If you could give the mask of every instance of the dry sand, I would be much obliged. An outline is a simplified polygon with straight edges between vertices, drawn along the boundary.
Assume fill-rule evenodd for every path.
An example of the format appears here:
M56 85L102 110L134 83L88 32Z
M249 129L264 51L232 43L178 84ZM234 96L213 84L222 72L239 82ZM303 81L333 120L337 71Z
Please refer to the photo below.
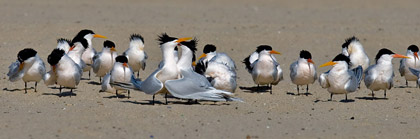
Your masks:
M189 0L176 1L164 0L148 1L124 0L119 1L49 0L1 0L0 5L0 49L1 61L0 124L0 138L187 138L418 138L420 134L420 90L416 88L401 88L405 83L397 71L399 61L394 59L395 87L388 91L388 99L368 100L370 91L363 85L360 90L348 95L353 102L340 102L345 95L336 95L331 103L327 90L321 88L317 82L310 86L310 96L295 96L296 90L289 77L289 66L298 56L300 50L305 49L312 52L315 63L319 65L330 60L341 51L341 45L346 38L355 35L360 39L373 63L373 59L379 49L385 47L403 55L410 44L420 45L419 33L420 23L420 2L415 0L409 1L382 0L368 1L347 1L325 0L321 2L299 0L295 1L259 1L255 0L233 1L218 0L214 1L200 1ZM284 81L273 87L273 94L265 93L251 93L247 90L237 89L235 96L242 98L246 103L231 102L215 104L206 102L189 106L181 100L169 99L170 105L148 105L152 97L141 92L134 92L131 99L116 99L109 93L98 93L100 86L88 82L98 82L98 78L81 81L73 97L57 97L58 90L46 87L43 82L38 85L39 91L35 93L33 89L24 95L23 82L10 83L6 76L8 65L15 60L18 51L27 47L33 47L44 60L56 45L56 39L63 37L71 39L78 31L86 28L91 29L97 33L105 36L117 43L117 49L120 53L127 48L130 34L139 33L144 36L146 45L145 49L150 56L147 62L148 67L141 73L141 77L147 77L156 67L162 56L156 40L158 34L166 32L170 35L180 37L197 37L199 41L199 56L205 44L212 43L218 46L218 51L227 53L235 60L238 67L238 86L247 88L255 86L241 61L261 44L269 44L282 53L277 57L284 71ZM97 50L101 50L103 39L94 39L93 44ZM318 73L325 72L329 68L318 68ZM164 97L158 96L158 102L164 102ZM376 96L381 97L383 92L378 92ZM410 81L410 86L416 85Z

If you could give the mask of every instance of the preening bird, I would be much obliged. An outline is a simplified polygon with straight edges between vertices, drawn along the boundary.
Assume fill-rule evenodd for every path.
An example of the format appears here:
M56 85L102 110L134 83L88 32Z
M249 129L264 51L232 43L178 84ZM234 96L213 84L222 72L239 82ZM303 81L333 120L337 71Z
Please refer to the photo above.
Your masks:
M363 73L362 67L360 66L359 66L352 70L349 69L350 65L350 59L346 56L342 54L339 54L331 61L321 65L320 67L330 66L334 66L327 72L321 74L319 78L319 82L323 88L329 88L327 89L330 94L330 100L332 100L332 96L335 94L345 94L345 100L347 100L347 94L350 93L354 92L358 89L360 81L361 81Z
M10 81L13 82L17 81L21 79L24 81L25 87L25 93L27 93L27 82L35 82L35 92L37 92L36 87L37 89L37 83L41 81L43 77L46 72L44 63L41 58L37 55L37 51L31 48L26 48L22 50L17 54L17 61L12 63L9 67L9 71L6 76L8 76Z
M298 60L291 64L290 67L290 77L292 82L297 85L297 93L299 96L299 86L301 85L305 85L307 86L306 90L307 94L309 89L309 84L313 84L317 78L316 67L315 69L314 63L312 60L312 56L310 52L305 50L301 50L300 53Z
M122 54L126 56L127 56L129 60L128 63L131 68L132 68L133 72L136 72L137 70L137 77L139 77L139 71L140 69L144 70L146 66L146 61L148 57L145 51L144 50L144 40L142 36L138 34L133 34L132 36L131 34L129 48Z
M350 63L351 63L349 68L352 69L353 69L360 65L363 69L364 71L369 65L369 58L366 53L362 45L359 40L359 39L354 36L347 39L346 39L345 43L342 44L342 54L350 58Z
M393 58L409 58L409 57L398 54L396 54L390 50L385 48L384 48L380 50L379 51L375 58L376 62L376 64L369 66L369 67L365 72L365 76L364 80L366 87L372 91L372 97L374 97L374 91L383 90L384 90L384 97L386 97L386 90L390 90L393 85L393 79L394 75L392 61Z
M406 83L407 88L408 86L408 81L417 81L416 86L418 86L418 82L417 79L418 79L417 75L412 74L409 69L410 68L418 70L420 70L420 61L418 56L419 48L415 45L410 45L407 50L406 56L411 58L404 58L400 60L400 65L399 69L400 75L405 77Z
M66 54L68 53L72 44L70 40L63 38L61 38L57 40L57 45L58 43L57 48L63 50L64 50Z
M79 83L83 72L81 68L62 50L60 49L54 49L48 57L48 62L51 66L51 70L44 78L46 81L46 83L55 83L59 85L60 96L61 98L61 94L62 86L65 87L72 89L71 90L72 93L73 91Z
M78 38L81 39L83 38L84 39L87 41L87 45L85 50L82 55L81 58L87 66L83 67L83 71L89 71L89 80L90 78L90 72L91 66L93 63L93 58L96 53L97 53L95 49L93 48L92 43L92 39L95 38L106 38L106 37L95 33L91 30L86 29L82 30L73 38L73 40Z
M245 63L246 67L251 74L253 78L255 84L257 84L259 89L259 85L269 85L270 90L270 94L272 94L272 85L277 85L279 81L283 80L283 73L278 62L272 54L280 54L279 52L272 50L272 47L267 45L261 45L259 46L258 46L256 51L251 54L251 55L244 59L243 63Z
M100 77L104 77L112 68L114 64L115 60L116 56L117 58L117 53L115 47L116 47L114 43L112 41L106 40L103 44L104 47L103 47L102 51L96 54L93 58L93 63L92 67L94 72L96 75L96 76L100 78L100 82L102 82Z
M86 65L86 64L81 58L82 55L86 48L87 48L88 44L87 40L82 38L77 38L72 40L72 46L70 48L68 54L67 52L68 57L70 57L83 71L83 69Z
M207 62L211 60L214 62L222 63L226 65L232 70L236 70L236 66L235 63L226 53L216 52L216 47L212 44L206 44L203 50L203 54L198 58L199 60L198 64L199 63L202 61L204 61L201 63L203 63Z
M127 90L128 92L128 99L130 96L130 90L116 86L115 87L110 85L110 82L115 82L130 83L131 77L133 74L132 70L131 69L128 64L128 59L126 56L122 55L118 56L117 56L115 60L116 61L111 71L105 75L105 76L102 82L102 87L101 91L106 91L111 93L115 92L117 98L119 97L118 90Z

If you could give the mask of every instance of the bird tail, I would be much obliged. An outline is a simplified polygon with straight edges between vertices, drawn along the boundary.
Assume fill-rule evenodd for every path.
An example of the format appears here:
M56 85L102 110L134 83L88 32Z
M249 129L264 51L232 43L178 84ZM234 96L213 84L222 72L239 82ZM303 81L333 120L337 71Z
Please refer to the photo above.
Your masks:
M134 77L134 74L133 76L132 74L130 83L122 82L114 82L110 83L111 85L120 87L126 89L131 89L136 90L143 91L139 89L141 88L140 87L142 83L141 79L138 79Z

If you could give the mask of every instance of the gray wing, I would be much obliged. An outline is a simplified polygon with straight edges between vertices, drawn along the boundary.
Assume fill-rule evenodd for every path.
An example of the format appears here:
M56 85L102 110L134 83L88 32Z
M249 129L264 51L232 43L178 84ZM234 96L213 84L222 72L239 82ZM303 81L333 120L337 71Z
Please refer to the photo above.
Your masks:
M401 76L404 76L405 74L405 67L404 60L406 59L401 59L400 62L399 71Z
M102 52L99 53L93 56L95 57L92 58L93 62L93 63L92 67L95 74L96 73L99 71L100 63L99 56L100 58L101 53Z
M352 92L356 91L359 86L358 77L357 77L358 75L352 71L349 71L350 75L351 75L349 80L347 82L345 86L346 91L348 92Z
M148 56L146 52L144 52L144 60L142 62L143 67L142 65L142 70L145 70L146 66L146 61L148 58Z
M322 88L328 88L330 86L329 83L327 76L328 76L329 71L328 71L326 72L325 72L321 74L320 75L319 80L318 80Z
M136 87L137 88L142 91L146 93L147 94L155 94L163 88L163 84L158 78L157 80L157 75L160 74L161 69L159 68L154 72L147 78L143 81L136 80L132 80L132 82Z
M110 85L111 74L109 73L107 73L103 78L101 85L101 90L99 91L104 92L109 92L111 93L115 92L114 88Z
M46 70L44 62L43 63L42 59L39 58L40 62L39 65L40 63L38 70L39 72L42 76L46 74Z
M367 88L369 88L372 83L373 83L375 79L374 78L372 73L371 75L370 71L373 69L374 65L373 65L371 66L370 66L366 69L365 74L365 76L364 81Z
M158 66L159 69L163 68L164 62L165 61L160 61L159 65Z
M360 84L363 76L363 69L359 64L359 66L351 70L354 74L358 83L359 84Z
M227 54L223 53L217 53L216 57L215 55L211 60L208 61L213 62L211 61L222 63L227 65L230 69L234 69L234 70L236 69L236 65L235 63Z
M52 85L56 83L57 82L56 77L57 79L56 74L53 70L50 70L48 73L44 74L43 78L45 85Z
M75 69L76 73L75 71L74 76L76 84L77 85L80 83L81 77L83 73L83 69L77 64L75 64L74 68L75 66Z
M296 60L295 62L291 64L289 70L290 68L290 77L292 81L293 81L297 74L298 67L298 63Z
M241 99L232 97L232 93L220 90L214 89L216 88L211 87L211 85L204 76L201 75L196 73L191 69L189 70L182 70L181 73L183 77L180 79L174 80L170 80L165 82L165 85L168 90L173 96L184 99L195 99L199 100L216 101L242 101Z
M21 62L17 61L12 63L11 64L8 68L9 68L9 70L7 74L7 77L8 75L10 81L13 82L20 80L24 75L24 70L19 70L19 67L20 63Z
M420 73L420 70L414 69L409 67L410 72L414 75L418 77L419 77Z

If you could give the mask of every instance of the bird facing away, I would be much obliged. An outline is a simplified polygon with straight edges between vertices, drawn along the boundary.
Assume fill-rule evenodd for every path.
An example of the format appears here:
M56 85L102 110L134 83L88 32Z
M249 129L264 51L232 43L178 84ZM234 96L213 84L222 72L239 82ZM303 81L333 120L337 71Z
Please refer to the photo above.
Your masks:
M134 34L130 36L130 41L129 48L122 54L128 57L129 61L128 60L128 65L132 68L133 72L136 72L137 70L137 76L139 79L139 71L140 69L144 70L146 66L146 61L148 57L145 51L144 50L144 40L142 36L138 34Z
M312 56L310 52L305 50L301 50L300 53L298 60L294 62L290 65L290 77L292 82L297 85L297 93L299 96L299 86L302 85L307 85L306 92L308 94L309 84L313 84L317 78L316 67L315 69L314 63L312 60Z
M97 53L93 58L93 64L92 66L93 70L97 77L99 77L101 83L101 77L104 77L112 68L114 64L115 60L116 56L117 58L117 53L115 47L116 47L114 42L107 40L103 42L103 48L101 52Z
M6 76L8 76L10 81L13 82L17 81L21 79L24 81L25 86L24 91L25 89L25 93L27 93L27 82L35 82L35 92L37 92L36 87L37 89L37 83L41 81L43 77L46 72L44 63L40 57L38 56L36 51L31 48L26 48L22 50L17 54L17 61L12 63L9 67L9 71Z
M393 85L393 79L394 75L392 61L393 58L409 58L409 57L398 54L396 54L390 50L385 48L384 48L380 50L379 51L375 58L376 62L376 64L371 65L365 72L365 76L364 80L366 87L372 91L372 97L374 97L374 91L383 90L384 90L384 97L386 97L386 90L390 90Z
M319 78L319 82L323 88L329 88L327 89L330 94L330 100L332 100L332 96L335 94L345 94L345 100L347 100L347 94L350 93L354 92L358 89L360 81L361 81L363 73L362 71L363 71L361 66L359 66L352 70L349 70L350 59L346 56L342 54L339 54L331 61L321 65L320 67L330 66L334 66L327 72L321 74Z
M116 92L115 93L117 98L119 97L118 90L127 90L128 92L128 99L130 96L130 90L129 90L116 86L115 87L110 85L110 82L117 82L130 83L131 77L133 74L132 70L131 69L128 64L128 59L126 56L122 55L118 56L117 56L115 60L116 61L111 71L105 75L104 79L102 82L102 87L101 91L104 91L112 93Z
M70 88L72 93L74 88L79 84L81 77L83 71L82 70L71 58L66 55L64 50L58 49L54 49L48 57L48 62L51 66L51 70L44 78L46 81L46 83L55 83L59 85L59 89L60 93L59 96L61 97L62 93L61 95L62 86L65 87Z
M352 69L353 69L360 65L363 69L364 71L369 65L369 58L366 53L362 45L359 40L359 39L354 36L347 39L346 39L345 43L342 44L342 54L350 58L350 63L351 63L349 68Z
M400 65L399 69L400 75L405 77L406 83L407 88L408 86L408 81L416 81L416 88L418 85L418 80L417 82L418 77L410 72L409 68L420 70L420 61L418 56L419 48L415 45L410 45L407 50L406 56L411 58L404 58L400 60Z
M253 78L255 84L257 84L257 90L259 90L259 85L269 85L270 90L270 94L272 94L272 85L277 85L279 81L283 80L283 73L278 62L272 54L280 54L279 52L272 50L272 47L267 45L261 45L259 46L258 46L256 51L251 54L251 55L244 59L243 63L245 63L246 67L246 68L251 74Z

